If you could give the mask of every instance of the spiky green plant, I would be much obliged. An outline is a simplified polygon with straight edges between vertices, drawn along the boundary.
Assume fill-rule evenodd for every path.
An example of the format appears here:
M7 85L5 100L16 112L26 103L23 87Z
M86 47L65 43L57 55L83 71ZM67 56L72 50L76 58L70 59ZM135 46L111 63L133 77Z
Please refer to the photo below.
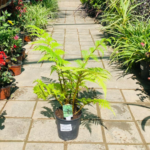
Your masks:
M135 24L133 25L129 24L126 26L117 26L118 31L117 29L116 33L114 30L112 33L115 37L116 40L114 45L115 49L111 56L111 61L114 62L119 61L121 66L127 66L127 70L126 71L130 68L132 68L133 64L144 60L145 61L150 62L150 32L149 34L150 28L150 21L145 22L137 20Z
M38 44L38 46L35 46L34 50L36 51L40 51L45 53L44 56L38 61L51 61L55 62L55 65L51 66L51 74L55 71L57 72L59 81L58 83L54 83L46 84L41 80L39 79L35 81L36 84L34 88L34 92L38 95L38 97L43 99L46 100L49 96L53 96L57 100L58 100L61 105L70 104L72 105L74 114L76 114L86 105L92 103L100 103L98 104L105 108L111 109L110 105L109 105L108 101L107 101L103 99L80 98L79 99L78 94L81 90L82 87L87 88L86 83L86 81L88 81L96 83L100 86L101 86L103 90L105 95L106 95L106 87L105 82L108 78L109 80L110 73L106 70L98 67L92 68L87 68L86 66L90 58L97 60L97 56L93 53L97 50L98 50L103 53L102 45L105 49L107 47L106 46L103 41L107 39L103 39L100 41L96 42L94 47L92 47L87 51L82 51L83 59L84 57L83 61L81 60L76 60L78 67L72 67L66 66L70 63L69 62L65 60L60 56L64 55L64 51L58 48L61 45L55 40L47 33L45 31L34 26L29 26L29 29L33 31L30 31L40 38L38 41L33 42L34 44ZM80 108L77 112L77 106L81 107Z
M50 10L45 7L42 6L42 3L38 3L35 5L30 5L26 4L25 6L27 9L27 11L24 15L24 20L25 24L24 26L30 25L34 25L40 28L46 28L46 26L48 23L48 15L50 15Z
M107 0L107 5L109 6L105 9L104 14L102 17L102 22L105 22L107 26L103 29L107 29L111 30L115 28L117 24L118 25L122 24L120 25L124 26L128 24L128 23L135 22L136 18L140 17L136 15L134 15L134 10L137 6L141 4L141 3L135 5L131 5L132 0Z

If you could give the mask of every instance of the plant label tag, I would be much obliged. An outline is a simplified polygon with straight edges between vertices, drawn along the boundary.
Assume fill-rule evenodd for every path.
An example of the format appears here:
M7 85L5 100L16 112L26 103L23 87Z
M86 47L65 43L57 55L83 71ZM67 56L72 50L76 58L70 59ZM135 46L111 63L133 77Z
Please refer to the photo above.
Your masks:
M67 105L63 105L63 115L65 119L66 117L66 120L71 120L71 117L73 117L73 114L72 105L68 104Z
M68 125L64 124L60 124L60 130L62 131L66 131L67 132L72 131L72 127L71 124L66 124Z

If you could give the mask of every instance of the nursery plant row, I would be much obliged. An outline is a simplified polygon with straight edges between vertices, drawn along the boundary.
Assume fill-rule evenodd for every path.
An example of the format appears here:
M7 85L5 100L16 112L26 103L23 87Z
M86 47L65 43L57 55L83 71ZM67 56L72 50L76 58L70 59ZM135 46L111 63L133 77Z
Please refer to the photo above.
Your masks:
M112 45L111 45L114 49L114 50L109 60L113 63L117 63L119 67L120 66L124 68L125 68L126 72L132 71L130 70L133 69L137 69L135 70L141 69L141 77L145 80L150 80L150 25L150 19L149 21L150 13L150 1L148 0L92 0L94 1L86 0L81 0L81 1L84 5L85 10L91 15L96 17L103 26L102 30L108 37L112 39Z
M53 14L57 13L57 8L58 8L56 0L51 0L37 1L31 0L30 3L26 3L21 0L19 0L14 3L13 2L6 8L2 10L2 14L0 18L0 100L5 99L10 97L11 85L13 81L13 76L21 75L21 71L22 63L26 56L25 51L23 47L26 42L32 41L32 40L36 37L31 35L32 33L28 30L28 25L34 25L42 29L46 29L46 27L48 23L48 21L50 21L54 18Z

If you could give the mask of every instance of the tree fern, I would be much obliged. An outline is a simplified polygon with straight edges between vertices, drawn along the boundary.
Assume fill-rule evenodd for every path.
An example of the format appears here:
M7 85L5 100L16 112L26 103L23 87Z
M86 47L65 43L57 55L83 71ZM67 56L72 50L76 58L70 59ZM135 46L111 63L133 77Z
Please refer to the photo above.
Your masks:
M104 41L106 41L110 42L111 41L107 39L103 39L100 41L96 42L94 47L90 48L89 51L82 51L84 60L75 60L79 67L70 67L68 66L69 62L63 59L61 56L64 55L64 51L58 48L60 45L57 41L50 37L49 36L46 32L33 26L29 26L29 28L33 34L36 34L40 39L37 41L32 43L34 44L38 44L34 49L45 53L43 57L39 60L41 61L46 60L55 62L55 65L51 66L51 73L56 72L57 72L59 82L57 83L45 83L41 80L34 81L38 84L34 87L34 92L39 96L37 97L41 98L45 100L50 96L54 96L56 100L58 100L61 105L70 104L71 104L73 108L73 112L76 114L79 111L86 105L92 103L99 103L102 107L106 108L111 109L111 108L108 101L102 99L78 98L78 94L80 91L82 87L87 88L86 83L88 81L96 83L103 89L104 93L105 97L106 96L106 92L107 90L105 82L110 77L110 73L106 70L102 68L94 67L96 68L87 68L86 66L90 58L95 59L93 60L98 60L97 56L93 54L96 50L98 50L103 53L104 53L103 49L101 47L106 48ZM77 111L76 105L77 107L77 105L81 108Z

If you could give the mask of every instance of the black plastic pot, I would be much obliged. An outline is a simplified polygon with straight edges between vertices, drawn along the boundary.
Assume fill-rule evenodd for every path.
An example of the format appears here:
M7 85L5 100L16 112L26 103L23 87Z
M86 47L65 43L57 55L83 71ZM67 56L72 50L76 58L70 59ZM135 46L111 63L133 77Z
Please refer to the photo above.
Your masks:
M60 138L65 141L76 139L78 135L80 123L81 123L81 114L79 118L72 120L67 120L61 119L56 116L56 115L55 113L57 127L58 131L59 138Z
M149 80L150 76L150 63L145 61L141 61L140 64L141 73L141 77L146 80Z

